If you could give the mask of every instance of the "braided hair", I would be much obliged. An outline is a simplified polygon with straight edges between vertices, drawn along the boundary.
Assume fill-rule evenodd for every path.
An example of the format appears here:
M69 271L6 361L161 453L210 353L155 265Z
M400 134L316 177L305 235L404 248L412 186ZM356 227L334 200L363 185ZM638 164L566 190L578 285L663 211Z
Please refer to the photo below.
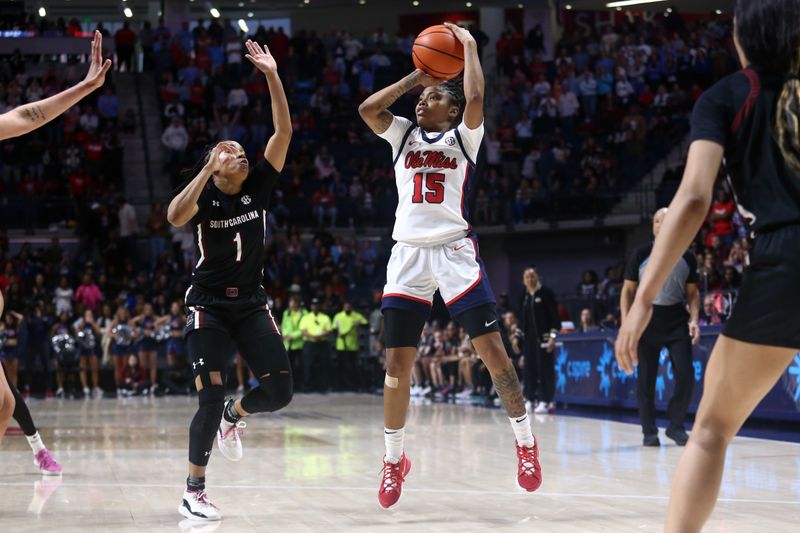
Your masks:
M453 122L457 123L463 114L466 103L463 86L463 77L458 77L449 80L438 86L439 91L446 94L450 97L451 104L458 107L458 113Z

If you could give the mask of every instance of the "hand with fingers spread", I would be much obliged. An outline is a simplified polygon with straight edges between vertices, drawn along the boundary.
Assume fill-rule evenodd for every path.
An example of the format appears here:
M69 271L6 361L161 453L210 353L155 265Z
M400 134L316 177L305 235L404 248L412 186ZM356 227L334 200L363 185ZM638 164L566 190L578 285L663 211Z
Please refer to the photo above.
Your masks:
M248 52L245 56L258 70L265 74L277 72L277 63L266 45L262 47L257 43L248 39L245 44Z
M455 24L448 22L444 22L444 25L452 31L457 39L464 45L471 44L475 44L476 42L474 38L468 30Z
M638 364L638 345L643 333L650 321L652 316L652 304L647 304L636 298L619 331L615 345L615 354L618 366L628 375L633 374L635 368Z
M110 59L103 60L102 53L102 34L96 30L92 43L91 54L91 61L89 69L84 80L85 84L94 89L98 88L104 84L106 74L110 68L112 63Z

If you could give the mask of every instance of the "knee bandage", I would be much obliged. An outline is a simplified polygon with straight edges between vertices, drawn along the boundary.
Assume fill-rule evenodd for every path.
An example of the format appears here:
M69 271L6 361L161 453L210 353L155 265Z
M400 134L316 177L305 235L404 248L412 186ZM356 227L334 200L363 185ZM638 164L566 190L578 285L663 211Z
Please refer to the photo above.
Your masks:
M262 412L274 412L286 406L291 401L293 394L293 380L290 370L283 370L273 373L269 373L259 378L259 387L255 388L250 391L242 398L241 405L244 410L251 414Z
M399 385L399 379L394 377L389 376L386 372L384 382L386 386L396 389Z

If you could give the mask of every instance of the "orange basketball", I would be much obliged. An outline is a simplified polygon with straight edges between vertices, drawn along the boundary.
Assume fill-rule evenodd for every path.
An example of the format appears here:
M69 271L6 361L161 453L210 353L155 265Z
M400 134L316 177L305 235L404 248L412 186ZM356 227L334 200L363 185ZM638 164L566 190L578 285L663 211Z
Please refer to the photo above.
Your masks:
M463 46L450 29L443 25L435 25L426 29L417 36L412 48L412 58L415 66L433 77L444 79L450 79L455 77L464 69L464 53Z

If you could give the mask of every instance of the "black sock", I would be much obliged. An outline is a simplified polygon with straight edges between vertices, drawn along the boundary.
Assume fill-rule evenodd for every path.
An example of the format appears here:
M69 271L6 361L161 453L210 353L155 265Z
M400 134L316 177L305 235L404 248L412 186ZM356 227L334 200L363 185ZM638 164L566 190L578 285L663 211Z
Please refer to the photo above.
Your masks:
M194 491L201 491L205 490L205 476L197 477L190 475L186 479L187 486L187 490Z
M235 410L235 400L230 400L227 404L223 412L223 416L226 421L232 424L234 424L239 421L243 417Z

